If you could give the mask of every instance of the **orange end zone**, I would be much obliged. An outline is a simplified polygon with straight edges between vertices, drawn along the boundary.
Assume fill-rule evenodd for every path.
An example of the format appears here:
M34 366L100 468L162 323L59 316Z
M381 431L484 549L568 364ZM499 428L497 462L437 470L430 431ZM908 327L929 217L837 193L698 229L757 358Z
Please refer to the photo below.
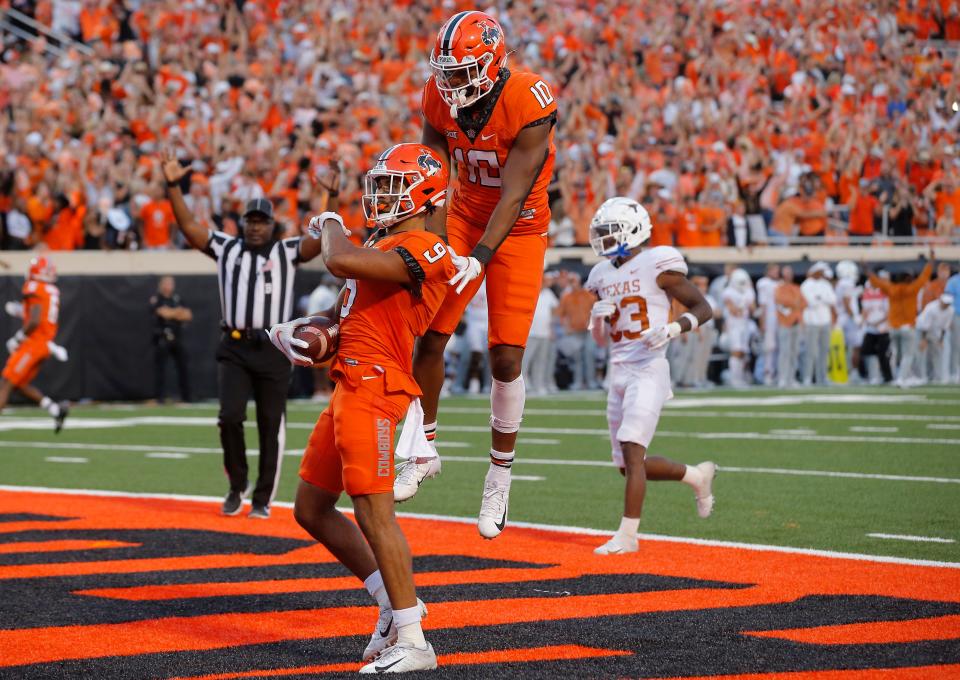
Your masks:
M375 617L374 607L330 606L315 596L301 609L248 610L243 602L222 607L215 599L361 589L363 584L351 577L264 579L232 582L217 569L317 564L335 561L324 548L311 544L278 554L173 555L138 552L135 545L110 540L111 531L188 529L236 535L307 540L288 509L277 507L268 523L221 517L217 504L182 500L113 497L64 495L33 492L4 492L0 494L0 513L27 513L41 502L46 512L71 519L33 524L29 531L57 531L57 541L25 543L0 542L0 552L17 564L0 565L0 580L84 576L84 590L62 593L61 602L81 608L95 601L99 612L124 612L114 618L48 618L34 627L0 628L0 667L115 657L118 664L134 663L139 655L169 652L207 652L296 640L366 636ZM604 618L686 612L692 622L704 610L776 606L808 596L870 596L960 604L960 568L890 563L771 550L649 540L639 553L605 560L591 551L603 538L568 532L511 528L494 542L481 540L473 524L404 518L400 521L415 555L466 557L484 563L467 571L435 571L416 574L418 586L460 586L531 583L527 590L513 589L518 596L492 600L484 588L461 589L447 601L432 601L424 626L427 631L503 626L474 649L510 645L510 625L568 621L569 642L578 642L578 625L604 624ZM931 618L938 610L904 621L870 621L871 616L829 619L865 623L772 631L753 621L729 633L818 645L915 642L960 639L960 615ZM441 663L467 665L603 657L635 653L604 648L624 646L601 639L590 646L564 645L444 655ZM592 574L599 590L533 596L537 581L567 579L573 582ZM678 580L675 589L625 592L615 586L625 575ZM75 553L63 563L23 564L23 557L51 545ZM323 666L257 671L255 676L354 671L356 664L330 664ZM210 569L208 582L181 583L163 572ZM134 579L117 579L112 583L136 583L129 587L97 587L97 574L140 574ZM916 678L934 668L920 663L960 663L959 656L917 660ZM108 560L98 548L133 547L131 559ZM844 671L821 671L803 676L827 680L853 677ZM75 529L103 538L72 541L62 536ZM503 562L538 563L539 568L516 568ZM240 673L209 677L251 677L242 668Z
M728 675L694 676L673 679L673 680L860 680L941 680L960 677L960 665L945 665L919 666L898 668L813 671L803 671Z

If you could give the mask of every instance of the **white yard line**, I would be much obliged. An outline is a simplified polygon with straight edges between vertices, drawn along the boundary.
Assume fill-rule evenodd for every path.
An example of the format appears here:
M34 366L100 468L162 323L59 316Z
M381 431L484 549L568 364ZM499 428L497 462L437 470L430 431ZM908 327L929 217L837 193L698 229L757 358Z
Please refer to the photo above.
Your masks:
M171 453L156 453L158 447L149 445L81 444L58 442L10 442L0 441L0 448L9 447L19 447L43 450L80 449L87 451L138 452L148 452L147 457L162 458L186 457L185 453L194 453L219 455L223 452L218 448L193 448L162 447ZM825 477L931 483L960 484L960 478L925 476L891 475L883 474L779 468L728 466L724 465L720 467L721 472ZM516 464L613 468L613 463L607 460L561 459L530 457L518 457ZM467 456L443 455L441 460L449 462L489 463L489 456ZM303 452L299 449L289 449L284 452L284 456L299 457ZM258 455L258 449L248 449L248 454Z
M190 455L186 453L174 452L152 452L145 455L146 458L159 459L176 459L174 460L186 459L190 457Z
M546 477L541 476L527 475L511 475L511 481L529 481L536 482L545 481Z
M960 430L960 424L928 424L926 427L929 429L938 430Z
M89 463L89 459L84 457L74 457L52 456L44 457L45 462L57 463L80 464Z
M517 444L538 445L559 445L562 440L553 439L529 438L521 437L517 439Z
M951 544L957 542L953 539L947 539L936 537L927 537L907 535L900 535L881 533L867 533L868 537L883 539L908 541L913 542L927 542L947 544Z
M868 426L851 426L848 431L862 433L894 433L899 431L898 427Z
M770 429L770 434L791 436L802 435L813 435L817 434L817 430L807 429Z
M639 534L640 540L677 543L765 552L774 552L790 554L799 554L838 559L954 569L960 569L960 562L943 562L905 558L790 547L649 534ZM218 504L222 503L222 497L187 495L125 492L76 489L62 489L42 487L24 487L0 485L0 492L77 495L104 497L133 498L150 498ZM510 521L511 526L517 528L527 528L545 531L607 537L613 532L581 527ZM399 517L475 525L476 517L460 517L441 515L398 512ZM274 502L273 506L291 508L293 504L289 502Z

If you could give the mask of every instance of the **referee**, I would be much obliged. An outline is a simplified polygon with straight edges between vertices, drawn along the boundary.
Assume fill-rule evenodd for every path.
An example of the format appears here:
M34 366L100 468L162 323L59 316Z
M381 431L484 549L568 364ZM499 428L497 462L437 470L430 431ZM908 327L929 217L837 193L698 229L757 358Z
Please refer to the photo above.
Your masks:
M180 183L191 168L183 167L170 150L163 155L162 168L167 184L167 191L179 228L190 245L217 261L223 332L217 352L220 407L218 420L225 467L231 485L222 506L223 515L237 515L241 510L243 497L249 490L248 469L243 426L250 394L256 401L260 453L257 481L252 494L251 518L266 519L277 488L285 439L285 405L291 370L290 361L270 343L266 329L291 319L293 314L294 280L297 266L320 254L320 239L294 237L280 240L271 202L264 198L249 200L242 218L239 238L206 229L195 222L183 199Z

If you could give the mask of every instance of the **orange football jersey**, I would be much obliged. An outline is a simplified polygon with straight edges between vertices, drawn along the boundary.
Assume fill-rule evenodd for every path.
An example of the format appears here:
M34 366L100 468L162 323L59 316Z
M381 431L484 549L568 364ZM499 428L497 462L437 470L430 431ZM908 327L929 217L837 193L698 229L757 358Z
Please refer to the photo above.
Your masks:
M471 223L483 229L500 198L501 173L516 138L524 128L539 124L551 125L555 122L557 105L550 88L540 76L526 71L503 75L492 91L473 107L477 118L464 129L460 125L465 121L451 118L449 105L444 102L438 90L433 75L426 83L423 94L422 111L426 122L447 139L451 162L458 169L452 199L448 201L448 210L462 215ZM518 234L542 233L546 231L550 216L547 188L552 175L556 151L551 130L549 154L530 191L513 231Z
M347 293L342 304L339 348L332 372L347 372L345 366L360 363L398 369L407 375L387 374L387 388L391 391L403 391L417 397L421 392L412 377L412 356L416 337L423 335L444 299L449 281L456 271L448 251L438 236L424 231L413 231L389 235L370 246L385 252L393 250L400 252L419 285L403 286L393 282L347 279Z
M43 341L44 343L55 339L57 333L60 302L60 294L58 289L55 285L38 281L26 281L22 289L24 327L28 323L34 308L40 306L40 322L37 328L30 334L29 338Z

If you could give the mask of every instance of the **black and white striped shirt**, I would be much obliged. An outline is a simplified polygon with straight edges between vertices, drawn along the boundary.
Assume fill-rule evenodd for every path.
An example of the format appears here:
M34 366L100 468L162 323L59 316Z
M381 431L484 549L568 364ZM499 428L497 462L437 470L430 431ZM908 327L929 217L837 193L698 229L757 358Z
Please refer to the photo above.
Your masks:
M300 262L300 237L274 241L259 248L248 247L242 239L212 230L210 240L203 251L217 262L222 319L225 326L237 329L267 329L276 324L292 319L295 271Z

